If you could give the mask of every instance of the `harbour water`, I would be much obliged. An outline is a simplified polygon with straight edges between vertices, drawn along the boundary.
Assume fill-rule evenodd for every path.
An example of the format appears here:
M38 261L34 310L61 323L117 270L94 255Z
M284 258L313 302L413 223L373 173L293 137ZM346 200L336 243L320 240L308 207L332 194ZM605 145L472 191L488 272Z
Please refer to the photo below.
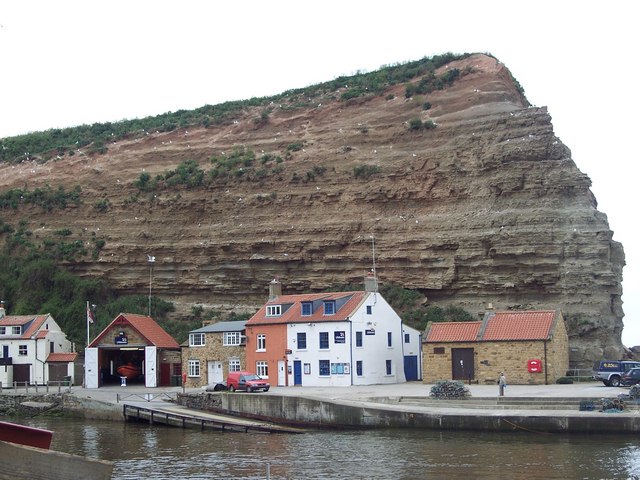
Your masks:
M268 463L271 479L470 479L481 478L541 479L640 479L640 437L625 435L552 435L520 431L512 433L442 432L422 430L392 429L364 431L314 432L299 435L202 431L134 423L85 421L75 419L38 418L34 419L9 419L18 423L49 429L55 431L52 449L114 462L114 479L266 479Z

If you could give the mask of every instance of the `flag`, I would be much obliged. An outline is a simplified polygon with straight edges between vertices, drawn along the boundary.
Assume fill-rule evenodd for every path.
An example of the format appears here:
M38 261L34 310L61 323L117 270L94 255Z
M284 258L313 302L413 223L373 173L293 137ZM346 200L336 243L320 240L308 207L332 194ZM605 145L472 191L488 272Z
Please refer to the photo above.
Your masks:
M94 315L90 307L89 302L87 302L87 321L88 323L93 324L95 320Z

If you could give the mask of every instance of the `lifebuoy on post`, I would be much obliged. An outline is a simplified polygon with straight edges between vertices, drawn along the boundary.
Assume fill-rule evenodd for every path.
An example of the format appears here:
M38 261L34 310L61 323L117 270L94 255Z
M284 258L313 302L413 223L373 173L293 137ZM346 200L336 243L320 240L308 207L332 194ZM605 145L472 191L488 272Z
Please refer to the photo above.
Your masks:
M541 373L542 371L542 364L541 360L537 359L531 359L527 361L528 372L533 373Z

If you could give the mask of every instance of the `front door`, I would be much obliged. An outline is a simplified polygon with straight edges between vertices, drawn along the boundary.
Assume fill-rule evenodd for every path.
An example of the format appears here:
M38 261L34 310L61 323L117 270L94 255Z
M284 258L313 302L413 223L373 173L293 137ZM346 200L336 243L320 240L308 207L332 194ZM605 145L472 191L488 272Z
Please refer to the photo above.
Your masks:
M8 358L9 356L9 346L7 345L3 345L3 358Z
M469 380L473 379L475 375L474 364L474 348L452 348L452 380Z
M278 386L284 386L286 385L285 374L285 361L283 360L279 360L278 363Z
M223 370L221 361L208 361L208 385L215 385L223 382L224 378L223 377Z
M168 363L160 363L160 382L159 386L170 386L171 384L171 365Z
M404 356L404 368L406 381L414 381L418 380L418 365L417 356Z
M302 385L302 362L298 360L294 360L294 385Z

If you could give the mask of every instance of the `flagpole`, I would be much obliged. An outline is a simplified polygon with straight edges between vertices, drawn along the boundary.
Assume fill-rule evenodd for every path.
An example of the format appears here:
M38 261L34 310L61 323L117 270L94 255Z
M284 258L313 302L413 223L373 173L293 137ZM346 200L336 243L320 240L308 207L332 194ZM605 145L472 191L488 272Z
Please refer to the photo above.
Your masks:
M90 318L89 301L87 301L86 308L86 322L87 336L87 340L86 347L88 348L90 341L90 321L89 323Z

